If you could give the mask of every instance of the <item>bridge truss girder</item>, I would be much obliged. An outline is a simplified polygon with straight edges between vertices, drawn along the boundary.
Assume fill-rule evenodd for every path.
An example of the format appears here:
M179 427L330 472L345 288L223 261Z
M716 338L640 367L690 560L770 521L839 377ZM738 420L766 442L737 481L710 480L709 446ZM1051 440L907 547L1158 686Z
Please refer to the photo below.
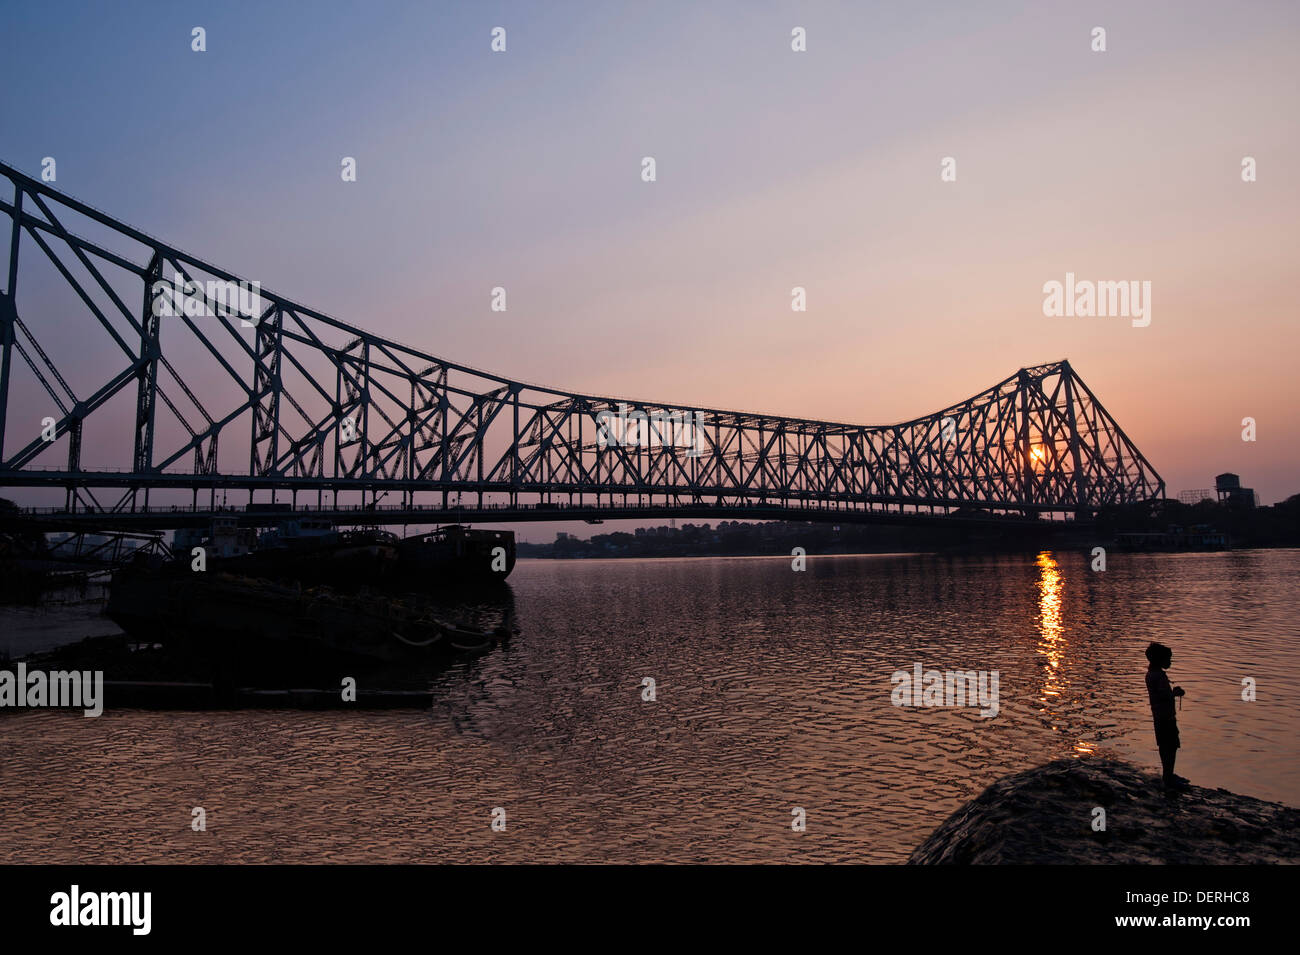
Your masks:
M0 202L9 224L8 281L0 300L0 486L58 486L67 490L67 510L133 510L155 487L342 492L421 494L475 494L480 505L488 499L584 505L651 499L669 505L761 504L1089 514L1104 506L1153 500L1164 495L1163 481L1066 361L1022 369L978 395L922 418L895 425L869 426L592 396L530 385L450 362L338 320L263 289L252 312L209 290L241 280L1 164L13 196ZM81 305L76 316L59 315L60 331L110 355L72 385L37 339L55 331L52 320L24 320L24 274L33 260L52 267ZM134 433L118 436L133 451L127 472L84 467L80 457L87 427L114 423L104 408L135 387ZM10 405L11 364L16 352L49 398L55 441L38 433L39 415ZM170 280L194 284L197 313L187 313ZM94 491L120 490L118 500L102 504ZM71 219L94 231L93 241L66 224ZM158 316L161 298L182 314ZM218 454L247 445L247 459ZM61 445L67 456L51 466Z

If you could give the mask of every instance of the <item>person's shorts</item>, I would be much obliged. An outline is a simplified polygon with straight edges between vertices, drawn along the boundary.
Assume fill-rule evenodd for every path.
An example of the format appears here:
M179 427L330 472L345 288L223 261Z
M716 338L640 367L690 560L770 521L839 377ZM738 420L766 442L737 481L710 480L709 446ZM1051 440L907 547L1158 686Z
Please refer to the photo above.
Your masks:
M1176 749L1180 747L1180 739L1177 724L1173 721L1158 721L1154 723L1157 745L1158 749Z

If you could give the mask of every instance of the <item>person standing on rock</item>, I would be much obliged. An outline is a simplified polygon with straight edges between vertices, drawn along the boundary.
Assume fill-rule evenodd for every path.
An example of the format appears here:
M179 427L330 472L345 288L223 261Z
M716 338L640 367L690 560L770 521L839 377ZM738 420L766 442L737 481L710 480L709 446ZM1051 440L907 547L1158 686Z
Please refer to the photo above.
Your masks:
M1166 788L1186 788L1188 780L1173 773L1177 751L1180 747L1180 738L1176 718L1175 699L1184 695L1184 690L1177 686L1172 687L1164 671L1172 664L1172 650L1159 642L1152 642L1144 652L1150 664L1145 677L1154 724L1157 745L1160 754L1163 770L1163 783Z

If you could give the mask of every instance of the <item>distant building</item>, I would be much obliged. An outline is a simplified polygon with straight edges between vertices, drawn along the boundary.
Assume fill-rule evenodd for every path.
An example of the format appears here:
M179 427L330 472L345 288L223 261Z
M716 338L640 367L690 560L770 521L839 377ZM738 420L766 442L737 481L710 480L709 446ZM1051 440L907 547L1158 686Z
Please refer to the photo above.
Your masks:
M1241 507L1252 508L1258 506L1258 496L1252 488L1242 488L1239 475L1228 472L1216 476L1216 490L1219 502Z

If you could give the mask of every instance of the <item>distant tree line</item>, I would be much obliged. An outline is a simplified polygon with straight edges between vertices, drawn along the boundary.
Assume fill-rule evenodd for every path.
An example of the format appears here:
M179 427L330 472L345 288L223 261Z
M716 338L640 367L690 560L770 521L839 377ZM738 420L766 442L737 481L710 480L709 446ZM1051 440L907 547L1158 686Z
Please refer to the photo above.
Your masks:
M588 540L561 533L552 544L518 543L520 557L573 558L790 555L794 547L801 547L809 554L912 552L978 546L982 548L996 546L1004 536L988 529L850 524L723 521L716 525L687 523L679 527L662 526L594 535Z
M877 524L721 521L718 525L686 523L680 527L662 526L594 535L587 540L561 532L553 543L518 543L520 557L575 559L579 558L788 555L798 546L810 554L1017 550L1044 539L1041 534L1013 526L952 524L894 526ZM1174 528L1205 527L1228 535L1233 548L1300 546L1300 494L1275 505L1257 508L1206 501L1191 506L1175 500L1105 509L1099 513L1094 527L1057 526L1061 539L1105 543L1123 532L1166 532Z
M1134 505L1103 510L1098 516L1098 533L1104 536L1124 532L1164 532L1176 527L1184 529L1201 526L1227 534L1233 548L1284 547L1300 546L1300 493L1271 506L1255 507L1243 502L1228 503L1206 500L1196 504L1187 504L1171 498L1154 507Z

